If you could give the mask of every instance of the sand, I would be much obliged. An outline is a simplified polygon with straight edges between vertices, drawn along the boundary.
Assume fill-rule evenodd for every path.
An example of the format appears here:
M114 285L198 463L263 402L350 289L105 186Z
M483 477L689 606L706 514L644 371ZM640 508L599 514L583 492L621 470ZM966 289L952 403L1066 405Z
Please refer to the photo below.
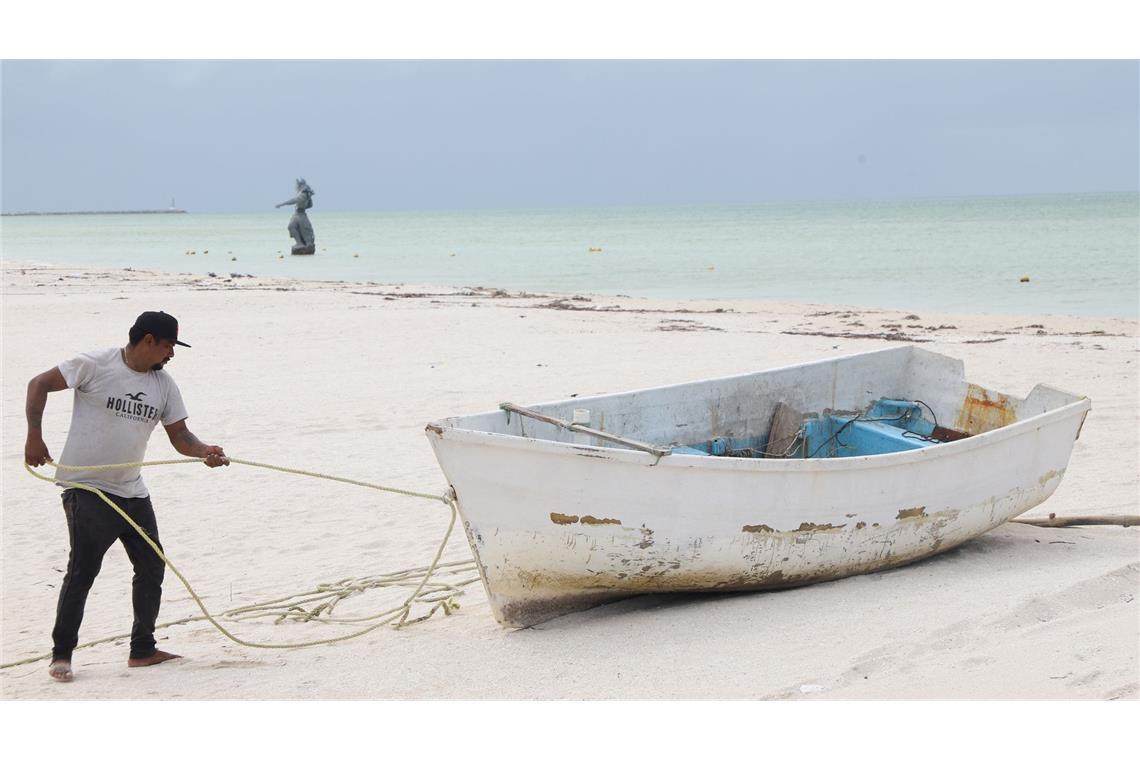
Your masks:
M422 429L444 416L489 410L505 399L523 404L732 374L885 347L906 339L964 360L972 381L1022 396L1041 381L1090 396L1094 403L1059 491L1028 515L1138 514L1138 324L1131 320L1058 316L915 313L849 306L520 294L486 289L183 275L5 263L3 281L3 663L47 653L58 589L67 561L66 525L55 489L22 470L26 381L78 351L125 343L127 329L141 310L162 309L179 317L189 349L179 349L170 367L188 405L190 430L234 456L433 493L446 488ZM398 630L383 629L340 644L297 650L252 649L234 644L204 622L159 630L159 646L186 657L157 667L127 670L125 641L76 650L74 683L50 682L45 661L0 670L4 699L633 699L728 698L798 700L918 698L1138 699L1140 529L1113 527L1046 529L1009 523L966 545L909 567L781 592L641 597L510 632L496 625L479 584L468 586L456 613ZM233 465L216 471L195 464L146 471L164 545L213 611L305 591L318 583L422 565L428 561L448 521L443 505ZM111 549L88 602L80 642L126 633L130 626L130 565L119 548ZM260 620L235 623L235 632L256 642L285 643L341 635L352 627ZM70 395L52 394L43 420L51 453L61 452L70 418ZM189 595L168 572L160 622L197 614ZM362 615L389 605L391 593L377 590L345 603L343 615ZM147 458L178 457L161 431L155 432ZM471 557L459 530L444 552L449 561Z

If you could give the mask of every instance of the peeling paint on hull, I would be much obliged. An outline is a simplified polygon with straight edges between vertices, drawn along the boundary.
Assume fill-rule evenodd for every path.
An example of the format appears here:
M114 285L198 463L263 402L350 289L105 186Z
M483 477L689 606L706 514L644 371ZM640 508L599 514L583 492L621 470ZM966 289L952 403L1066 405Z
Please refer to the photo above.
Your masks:
M563 614L634 595L670 592L717 592L784 589L894 568L947 551L1043 501L1054 488L1044 486L1026 491L1018 489L1002 497L961 509L897 519L876 529L857 528L748 532L733 536L684 536L680 541L664 539L659 533L652 547L643 547L633 535L618 533L603 538L580 532L567 535L498 532L496 549L481 548L478 552L496 618L507 627L526 627Z
M717 532L707 519L685 527L676 523L677 505L627 503L623 511L647 528L634 529L615 523L587 525L579 523L557 524L547 520L545 529L513 528L482 514L480 492L456 483L460 509L469 524L479 526L481 534L494 534L494 542L472 542L497 621L508 627L525 627L559 615L632 595L648 593L757 590L787 588L892 568L943 552L985 532L1045 500L1059 484L1064 468L1052 469L1049 479L1033 475L1029 486L1012 488L1002 495L973 502L948 501L940 509L930 497L923 508L900 508L888 501L877 507L861 503L859 514L879 521L835 524L826 521L827 510L815 507L816 522L801 520L781 530L766 524L737 526L734 531ZM763 505L752 508L725 508L724 511L775 511ZM607 512L622 514L617 504L606 504ZM652 530L653 542L645 541L646 530Z
M907 452L833 460L785 460L671 456L658 459L642 452L597 446L595 457L578 457L568 443L465 429L455 424L429 429L429 439L453 488L496 620L508 627L526 627L560 615L636 594L671 592L715 592L788 588L892 568L936 555L980 535L1044 501L1059 485L1089 403L1085 398L1058 395L1055 409L953 442ZM727 427L726 416L719 413L711 424ZM858 405L841 398L832 405ZM609 420L620 418L611 407Z

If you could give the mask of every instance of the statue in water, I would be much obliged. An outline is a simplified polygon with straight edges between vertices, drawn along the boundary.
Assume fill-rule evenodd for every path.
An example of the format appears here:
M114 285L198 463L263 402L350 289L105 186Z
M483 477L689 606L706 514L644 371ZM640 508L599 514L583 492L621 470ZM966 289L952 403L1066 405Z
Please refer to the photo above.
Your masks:
M290 220L288 227L288 231L294 242L291 253L295 255L310 255L315 253L315 234L305 211L313 206L312 197L315 193L302 177L296 180L297 195L293 198L276 205L275 209L288 205L295 205L295 211Z

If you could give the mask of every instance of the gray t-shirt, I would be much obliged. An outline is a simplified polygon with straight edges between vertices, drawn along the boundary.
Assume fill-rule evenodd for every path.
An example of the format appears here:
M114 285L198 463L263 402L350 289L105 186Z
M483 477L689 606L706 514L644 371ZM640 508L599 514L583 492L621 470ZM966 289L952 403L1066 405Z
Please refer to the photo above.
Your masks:
M80 354L58 366L69 387L75 390L71 426L59 463L69 465L97 465L144 461L147 441L158 421L169 425L186 418L187 414L178 386L165 369L138 373L126 365L120 348L115 347ZM121 497L140 498L150 495L141 476L140 467L88 472L60 470L57 477L94 486Z

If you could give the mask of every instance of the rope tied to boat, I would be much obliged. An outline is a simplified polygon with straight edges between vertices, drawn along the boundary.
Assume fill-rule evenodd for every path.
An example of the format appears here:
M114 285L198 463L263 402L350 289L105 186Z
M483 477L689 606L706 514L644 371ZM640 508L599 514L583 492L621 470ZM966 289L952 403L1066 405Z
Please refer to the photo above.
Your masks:
M157 625L156 629L206 620L225 637L242 646L264 649L298 649L357 638L387 625L397 628L425 621L439 611L448 616L459 607L454 597L464 594L463 587L478 580L474 560L440 562L443 552L450 538L457 516L456 500L452 488L443 494L431 494L294 468L229 457L231 463L348 484L403 496L441 502L450 508L449 523L429 565L363 578L348 578L319 585L313 590L215 613L210 612L189 581L149 535L98 487L57 477L60 470L93 472L120 469L199 463L203 458L172 459L102 465L72 466L49 461L57 470L55 477L40 474L25 463L25 470L40 480L93 493L120 515L178 578L202 613ZM241 621L272 616L276 624L286 621L333 623L365 625L360 631L330 638L285 644L251 642L235 635L219 622L218 618ZM409 587L413 589L400 605L364 617L332 619L331 615L341 600L381 587ZM50 653L0 665L3 669L51 658ZM129 633L80 644L77 649L127 638ZM409 619L413 604L431 605L425 614Z

